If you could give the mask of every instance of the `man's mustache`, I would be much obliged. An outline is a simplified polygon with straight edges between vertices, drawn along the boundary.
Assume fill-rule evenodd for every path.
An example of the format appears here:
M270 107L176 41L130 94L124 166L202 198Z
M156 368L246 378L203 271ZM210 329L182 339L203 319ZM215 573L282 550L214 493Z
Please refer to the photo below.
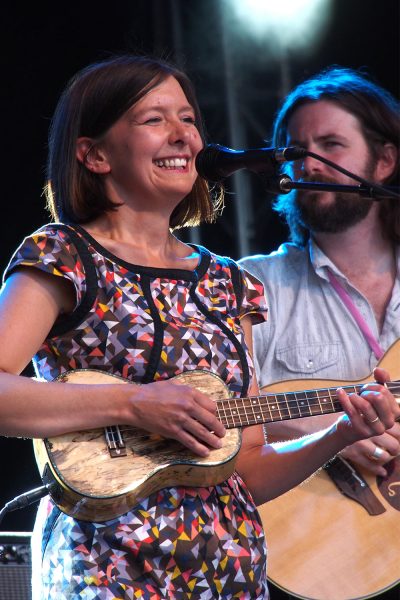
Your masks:
M299 181L299 182L306 183L322 183L333 184L337 184L338 182L336 179L323 176L318 177L314 176L310 176L308 177L302 177Z

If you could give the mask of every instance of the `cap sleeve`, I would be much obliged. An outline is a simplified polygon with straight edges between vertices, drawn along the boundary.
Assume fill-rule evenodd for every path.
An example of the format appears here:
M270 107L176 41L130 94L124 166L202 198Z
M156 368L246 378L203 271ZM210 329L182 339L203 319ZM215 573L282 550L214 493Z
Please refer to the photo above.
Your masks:
M267 311L268 311L266 299L264 293L264 287L261 281L244 269L239 264L239 268L242 279L242 290L243 288L242 300L239 313L239 317L242 318L245 316L250 315L253 324L261 323L267 320Z
M68 231L68 226L58 227L46 226L24 239L20 246L16 250L4 272L3 277L4 282L17 268L24 267L35 268L52 275L68 279L74 286L76 294L76 308L81 302L86 292L87 282L84 265L73 238L72 232Z

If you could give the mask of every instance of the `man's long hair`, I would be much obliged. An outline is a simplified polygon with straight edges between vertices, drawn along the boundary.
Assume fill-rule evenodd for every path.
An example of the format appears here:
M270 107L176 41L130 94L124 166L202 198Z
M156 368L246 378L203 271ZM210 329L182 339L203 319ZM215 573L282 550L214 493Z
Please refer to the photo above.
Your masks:
M287 131L289 118L300 106L322 100L331 101L357 118L368 147L373 164L380 158L385 143L392 143L397 148L397 162L392 174L383 183L387 185L400 185L400 106L398 101L386 90L368 79L360 73L351 69L336 66L332 66L297 86L287 97L278 111L274 122L273 135L273 143L275 147L287 146ZM289 194L279 196L274 203L274 209L284 217L289 227L291 240L301 246L305 245L309 237L309 232L299 220L299 213L295 199L295 191ZM386 198L380 201L380 215L384 237L400 244L400 199Z

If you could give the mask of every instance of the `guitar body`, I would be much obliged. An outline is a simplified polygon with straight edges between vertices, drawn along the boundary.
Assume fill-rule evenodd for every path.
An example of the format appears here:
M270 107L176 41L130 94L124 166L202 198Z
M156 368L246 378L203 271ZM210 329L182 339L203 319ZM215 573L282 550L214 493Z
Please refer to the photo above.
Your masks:
M104 434L104 429L75 432L43 440L34 439L35 458L43 481L51 486L51 495L61 510L77 519L102 522L124 514L142 499L164 487L186 485L188 481L193 486L210 486L222 482L232 474L236 456L240 448L241 440L241 429L228 429L221 449L213 450L207 458L202 458L192 453L179 443L145 431L129 427L129 435L124 434L125 452L111 456ZM203 371L188 371L174 378L173 382L178 385L190 385L210 395L217 401L230 396L227 386L217 375ZM113 384L117 383L133 385L125 379L96 370L76 370L61 377L62 382L86 384Z
M393 461L395 480L390 486L388 495L381 492L385 487L378 486L376 477L360 472L386 510L380 514L372 516L359 503L341 494L325 470L321 470L301 485L258 508L265 528L268 546L268 576L272 583L287 593L300 598L314 600L344 600L368 598L388 590L400 582L400 456ZM281 382L264 387L262 392L272 392L344 385L349 382L311 379ZM398 339L378 365L390 371L393 380L400 376L400 343ZM363 383L372 380L370 376L358 383Z
M258 508L265 528L268 547L268 578L275 585L287 593L300 598L316 600L345 600L366 598L384 592L400 582L400 512L382 496L378 488L375 477L362 474L372 490L387 510L379 515L370 516L362 505L341 494L325 471L321 470L303 484ZM396 494L400 495L399 485Z
M318 600L348 600L356 598L364 598L383 592L400 581L400 512L384 499L376 484L376 479L363 473L364 478L387 510L381 514L372 516L367 513L364 507L340 493L326 472L322 470L306 482L280 497L258 507L266 531L268 548L268 577L277 587L297 597Z

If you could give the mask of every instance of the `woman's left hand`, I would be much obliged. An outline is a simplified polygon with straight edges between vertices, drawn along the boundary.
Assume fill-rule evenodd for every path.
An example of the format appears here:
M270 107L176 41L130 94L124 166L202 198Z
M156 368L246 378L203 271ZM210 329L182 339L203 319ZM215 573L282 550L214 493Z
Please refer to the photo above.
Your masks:
M381 435L394 426L396 420L400 418L400 408L398 403L393 395L384 384L391 379L388 372L380 368L376 368L374 371L375 380L381 383L371 383L364 385L359 395L354 393L349 395L341 388L338 389L338 398L346 415L339 420L337 424L337 431L342 435L349 445L359 440Z
M340 455L349 460L355 465L361 467L373 475L385 477L388 473L384 466L396 457L400 455L400 423L395 423L395 425L380 436L374 436L367 439L358 441L341 451Z

